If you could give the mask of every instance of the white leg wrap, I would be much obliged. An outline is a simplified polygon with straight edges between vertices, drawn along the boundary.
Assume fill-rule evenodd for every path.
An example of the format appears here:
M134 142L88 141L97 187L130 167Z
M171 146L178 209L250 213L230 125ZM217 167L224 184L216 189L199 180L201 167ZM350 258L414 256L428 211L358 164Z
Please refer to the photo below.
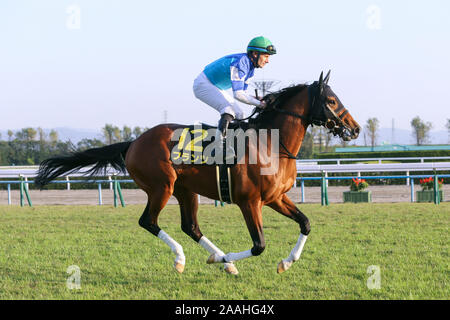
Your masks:
M225 260L228 261L235 261L240 260L251 257L253 256L251 252L251 249L249 249L249 250L237 253L229 253L225 255Z
M158 232L158 237L166 243L176 255L175 262L180 264L185 265L185 256L183 251L182 246L173 239L166 233L162 230L160 230L159 234Z
M216 253L220 255L220 256L224 256L225 254L208 239L204 236L202 236L198 243L211 254Z
M285 271L290 268L293 263L293 262L297 261L300 257L302 250L307 238L307 236L303 234L300 234L300 235L297 242L295 246L292 250L290 254L287 258L282 260L278 265L277 272L281 273Z
M217 262L221 262L223 258L225 255L223 251L222 251L217 247L208 239L204 236L202 236L198 243L211 254L214 254L214 261ZM224 267L226 268L232 266L230 265L234 265L231 263L224 263Z
M307 239L307 236L303 234L300 234L300 235L297 242L295 246L292 250L289 256L286 260L290 262L294 262L298 260L299 259L303 249L303 247Z

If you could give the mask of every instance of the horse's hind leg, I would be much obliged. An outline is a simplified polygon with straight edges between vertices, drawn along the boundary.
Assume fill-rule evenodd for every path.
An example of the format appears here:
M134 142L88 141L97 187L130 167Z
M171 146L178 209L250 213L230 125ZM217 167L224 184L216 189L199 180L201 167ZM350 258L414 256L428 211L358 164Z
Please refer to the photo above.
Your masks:
M202 234L199 227L197 218L198 206L198 199L196 194L180 186L175 185L174 194L178 201L180 206L181 218L181 229L189 236L198 243L211 254L217 254L223 257L224 253ZM234 274L238 274L238 271L233 263L224 263L224 268L227 273Z
M180 273L184 272L185 260L185 256L181 245L173 239L165 232L159 228L157 221L159 214L169 199L172 193L172 188L166 188L165 187L152 191L151 193L147 192L149 199L148 203L139 221L139 225L153 234L165 242L176 255L174 266L176 270Z
M299 259L301 254L308 235L311 229L310 224L308 219L285 194L281 198L273 203L268 204L268 206L277 211L283 215L295 221L299 224L301 232L297 242L295 246L288 257L284 259L278 264L277 270L278 274L283 272L290 268L293 263Z

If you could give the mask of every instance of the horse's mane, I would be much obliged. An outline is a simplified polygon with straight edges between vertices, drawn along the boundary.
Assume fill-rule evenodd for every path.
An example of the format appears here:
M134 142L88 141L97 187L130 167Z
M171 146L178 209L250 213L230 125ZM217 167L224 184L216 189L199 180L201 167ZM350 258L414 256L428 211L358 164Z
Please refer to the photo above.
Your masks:
M287 87L275 92L267 94L262 98L267 104L266 108L256 117L254 119L250 119L249 122L252 125L258 127L264 127L273 122L273 117L276 112L275 108L280 108L291 98L306 88L308 84L300 84Z

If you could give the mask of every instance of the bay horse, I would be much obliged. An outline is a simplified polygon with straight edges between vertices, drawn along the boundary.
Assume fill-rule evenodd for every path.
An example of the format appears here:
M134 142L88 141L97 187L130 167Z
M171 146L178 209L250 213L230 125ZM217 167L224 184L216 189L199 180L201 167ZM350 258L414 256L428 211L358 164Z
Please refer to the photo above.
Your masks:
M175 164L171 158L171 151L175 142L171 139L176 130L184 127L179 124L161 124L150 129L133 141L117 143L107 146L47 159L42 162L34 183L41 188L52 180L59 176L75 172L84 167L91 166L87 173L93 175L110 166L123 172L127 171L133 180L148 195L148 202L139 220L139 225L165 242L176 256L174 266L179 273L184 272L185 258L182 246L173 239L158 226L158 216L172 195L178 200L181 214L181 229L210 253L207 263L223 263L226 273L238 274L234 262L242 259L260 255L265 250L262 215L262 206L266 205L299 224L300 232L297 242L289 256L281 261L276 268L278 273L284 272L299 258L311 227L308 219L285 194L291 189L297 176L296 158L309 125L324 126L334 134L347 141L357 138L361 128L328 85L330 71L324 78L322 71L319 80L309 85L305 84L288 87L267 95L263 98L268 104L255 118L249 120L248 126L258 129L277 129L279 133L278 141L272 141L269 134L267 143L279 146L279 152L271 154L269 158L278 160L277 170L270 174L262 175L260 170L263 166L261 159L250 165L248 161L231 167L231 192L233 201L241 210L254 246L247 251L226 254L201 233L197 219L198 203L198 194L219 201L215 165ZM248 160L247 153L244 160Z

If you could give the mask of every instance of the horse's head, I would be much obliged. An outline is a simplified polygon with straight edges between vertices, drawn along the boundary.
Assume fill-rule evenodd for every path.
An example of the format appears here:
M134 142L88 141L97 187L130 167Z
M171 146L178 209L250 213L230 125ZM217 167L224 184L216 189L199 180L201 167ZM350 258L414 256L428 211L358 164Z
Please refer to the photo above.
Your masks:
M337 96L331 89L328 83L330 76L330 70L324 79L322 71L319 80L310 85L308 88L310 103L310 110L309 114L310 122L314 125L320 125L325 127L336 136L337 135L345 141L349 141L357 138L361 129L357 122L353 118L341 102Z

